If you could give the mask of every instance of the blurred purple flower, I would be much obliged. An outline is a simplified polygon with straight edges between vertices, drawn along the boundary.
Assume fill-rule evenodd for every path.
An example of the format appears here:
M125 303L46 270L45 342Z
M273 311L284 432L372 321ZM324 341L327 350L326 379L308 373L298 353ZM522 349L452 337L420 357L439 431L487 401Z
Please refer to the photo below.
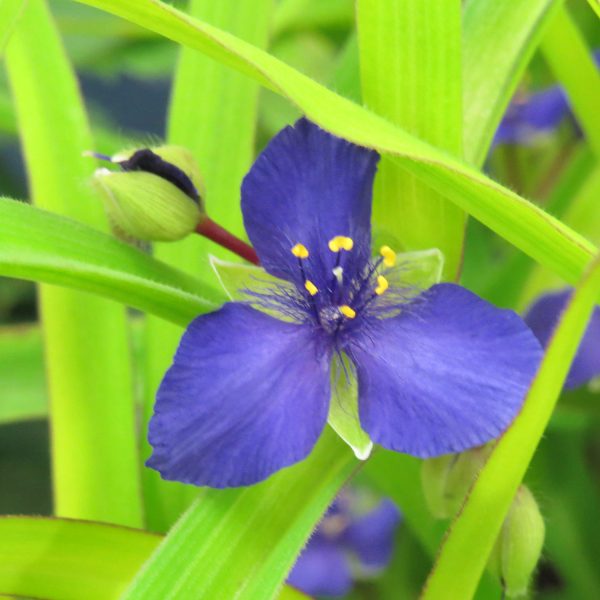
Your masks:
M573 116L566 94L560 86L555 85L531 94L527 97L514 99L509 106L495 134L494 144L525 144L533 140L536 135L550 132L556 128L564 118ZM600 50L596 50L593 54L596 64L600 66Z
M373 441L387 448L423 458L458 452L486 443L503 432L519 410L542 353L537 340L515 312L497 309L460 286L441 283L416 296L387 280L397 256L386 246L378 259L371 259L371 194L378 154L336 137L303 119L279 133L256 161L242 184L242 208L246 229L265 270L282 281L270 289L250 293L250 302L228 302L219 311L196 318L186 329L172 365L161 384L148 435L154 451L147 464L167 479L215 487L250 485L308 456L326 424L330 404L332 358L343 353L350 359L349 377L357 376L360 424ZM285 316L284 321L253 307L258 306Z
M373 509L362 515L355 512L357 502L351 490L345 490L331 506L299 557L287 580L291 585L310 595L341 596L346 594L352 589L353 579L372 576L386 567L392 556L395 531L401 520L399 511L391 500L385 498Z
M600 307L596 307L572 364L565 385L565 389L574 389L587 383L592 379L600 375ZM542 295L527 309L524 319L544 347L548 344L561 315L573 291L570 287L567 289Z

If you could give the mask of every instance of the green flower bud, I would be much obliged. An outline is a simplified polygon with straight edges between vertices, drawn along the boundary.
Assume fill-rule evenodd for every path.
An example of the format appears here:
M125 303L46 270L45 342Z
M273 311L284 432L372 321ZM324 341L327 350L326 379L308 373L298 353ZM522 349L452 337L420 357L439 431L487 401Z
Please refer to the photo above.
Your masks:
M103 167L95 172L94 180L103 197L106 212L114 232L121 238L148 241L174 241L182 239L194 231L204 214L203 200L204 188L199 170L190 152L184 148L173 146L156 147L122 152L108 159L112 163L120 166L121 171L112 171Z
M542 552L545 534L545 525L535 498L526 486L521 485L514 499L491 554L487 568L501 580L507 597L521 597L526 595L529 583Z
M423 461L421 471L421 480L426 501L431 512L435 517L441 519L450 518L456 514L462 504L467 493L491 451L491 444L470 450L460 454L445 455Z

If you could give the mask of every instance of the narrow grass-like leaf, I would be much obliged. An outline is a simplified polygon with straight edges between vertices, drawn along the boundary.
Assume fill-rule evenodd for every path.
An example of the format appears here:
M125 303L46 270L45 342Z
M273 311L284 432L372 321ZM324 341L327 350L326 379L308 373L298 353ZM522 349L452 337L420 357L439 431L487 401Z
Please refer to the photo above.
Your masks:
M41 331L37 328L23 326L13 326L0 329L0 388L2 392L0 396L0 424L46 417L48 413L48 405L44 378Z
M274 475L267 481L248 488L221 490L203 490L198 499L182 517L141 571L121 600L173 600L183 598L209 598L217 600L236 598L247 600L269 600L275 596L306 539L344 481L349 477L356 465L352 452L333 432L327 430L309 457L301 463Z
M215 309L225 298L224 294L203 284L195 279L105 234L72 220L14 201L0 199L0 275L45 282L74 288L104 296L157 315L180 325L185 325L198 314Z
M26 0L4 0L0 4L0 58L2 57L5 47L24 8Z
M42 286L40 292L41 313L44 327L46 361L52 410L52 454L56 513L60 515L101 520L135 526L141 525L142 514L138 457L135 432L133 392L124 308L96 297L83 295L69 290ZM102 226L104 222L101 206L85 185L93 166L81 153L92 146L87 121L74 74L66 56L45 0L28 2L6 50L6 60L27 166L32 198L36 204L57 212L70 215L92 225Z
M308 117L328 130L357 143L394 156L398 163L530 256L574 284L594 254L594 246L539 208L467 165L407 133L366 109L339 96L257 48L213 27L190 18L170 7L155 0L144 0L133 4L119 0L77 0L124 17L174 40L199 50L227 65L255 78L260 83L287 97L304 111Z
M184 46L181 51L175 76L168 118L168 142L186 146L197 160L204 178L207 191L205 202L210 217L237 235L244 235L239 199L241 181L252 160L258 96L257 83ZM266 45L272 0L191 0L188 9L191 15L204 19L260 46ZM161 320L150 318L147 325L144 417L147 422L152 413L156 390L171 360L183 331ZM144 468L143 481L149 528L164 532L180 515L195 495L195 490L183 485L163 481L156 472ZM212 284L217 282L207 262L207 252L228 255L220 248L196 235L179 243L156 245L155 252L157 257ZM144 452L149 455L149 447L145 444Z
M462 153L461 4L459 0L429 3L425 8L420 0L358 0L357 8L362 96L365 104L387 119L419 137L458 156ZM374 192L374 223L387 227L403 245L403 251L439 247L445 257L444 279L456 279L462 258L465 218L464 212L395 162L384 156L379 166Z
M546 34L542 41L541 48L543 54L567 95L569 99L569 104L597 158L600 158L600 112L598 108L600 104L600 74L593 59L591 50L587 45L585 39L570 16L566 7L562 7L551 21Z
M548 24L561 4L563 0L529 0L525 2L498 2L494 0L471 0L465 4L463 20L464 39L463 43L464 156L469 163L479 166L484 162L495 131L522 75Z
M60 519L21 517L0 517L0 593L13 594L53 600L116 600L146 559L159 544L161 537L138 530L97 523Z
M600 292L600 259L596 259L583 277L560 320L521 411L512 425L497 443L469 494L461 511L454 521L423 592L423 600L437 600L442 598L463 599L471 598L476 588L499 530L551 416L576 351Z
M161 537L144 531L97 523L72 520L24 517L0 517L0 594L5 594L57 600L117 600L140 567L160 543ZM284 587L278 600L292 600L306 597L291 588Z

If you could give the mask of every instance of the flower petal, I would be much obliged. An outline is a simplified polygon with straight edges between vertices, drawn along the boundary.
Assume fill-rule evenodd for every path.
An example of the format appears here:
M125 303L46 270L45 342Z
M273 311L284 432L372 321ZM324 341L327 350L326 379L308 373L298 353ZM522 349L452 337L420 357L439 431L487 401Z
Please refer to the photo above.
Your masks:
M260 258L262 265L270 274L304 285L297 258L291 253L291 248L298 243L303 244L310 253L305 266L317 287L325 286L331 279L331 270L335 265L336 255L328 249L328 242L335 236L349 236L355 241L347 269L361 270L370 256L370 227L372 187L378 159L377 153L331 135L305 119L300 119L293 127L288 126L277 135L257 159L242 184L242 208L246 230Z
M341 549L327 540L318 537L310 540L294 566L287 580L288 583L311 596L321 595L332 596L342 596L348 593L352 586L352 582L349 564Z
M584 336L578 349L565 384L565 388L572 389L579 387L600 375L600 308L596 307L593 313ZM573 290L569 289L543 295L529 308L524 318L544 348L549 341Z
M541 348L535 337L520 318L511 311L497 309L465 289L453 284L440 284L434 286L420 296L399 315L385 320L372 319L345 350L356 364L359 384L359 404L361 423L374 441L387 448L424 458L462 451L484 443L498 436L510 423L519 410L541 358Z
M330 391L330 352L319 331L309 327L282 322L243 304L229 302L216 312L199 317L191 323L182 339L174 360L159 389L154 414L150 422L149 440L155 451L146 464L159 471L163 478L219 488L248 485L261 481L277 470L301 460L309 454L326 423Z
M362 568L367 571L379 570L386 567L392 556L395 532L401 518L399 510L391 500L385 498L374 510L354 520L343 534L343 541L358 557Z

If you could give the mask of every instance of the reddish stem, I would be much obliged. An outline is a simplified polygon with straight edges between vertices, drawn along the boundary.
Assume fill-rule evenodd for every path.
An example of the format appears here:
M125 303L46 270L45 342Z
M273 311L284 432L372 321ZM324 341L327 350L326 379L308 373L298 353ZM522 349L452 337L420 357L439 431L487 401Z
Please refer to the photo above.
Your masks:
M199 234L209 239L219 245L227 249L241 257L247 261L256 265L260 264L259 258L254 248L247 243L238 238L216 223L209 218L205 216L194 230Z

